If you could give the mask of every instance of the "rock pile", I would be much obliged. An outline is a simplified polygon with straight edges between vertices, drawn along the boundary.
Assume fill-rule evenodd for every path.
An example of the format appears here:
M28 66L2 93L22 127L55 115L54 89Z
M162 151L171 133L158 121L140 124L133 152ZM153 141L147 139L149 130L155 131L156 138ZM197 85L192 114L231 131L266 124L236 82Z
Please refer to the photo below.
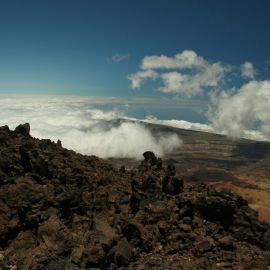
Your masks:
M258 221L256 212L250 208L245 200L226 190L217 190L202 184L195 185L185 184L176 174L172 164L164 168L162 161L151 152L144 152L144 160L137 169L127 170L123 167L118 171L107 162L94 156L84 156L63 148L60 142L55 143L48 140L39 140L29 136L30 126L25 123L11 132L7 126L0 128L0 269L64 270L89 269L237 269L270 269L270 228L269 224Z

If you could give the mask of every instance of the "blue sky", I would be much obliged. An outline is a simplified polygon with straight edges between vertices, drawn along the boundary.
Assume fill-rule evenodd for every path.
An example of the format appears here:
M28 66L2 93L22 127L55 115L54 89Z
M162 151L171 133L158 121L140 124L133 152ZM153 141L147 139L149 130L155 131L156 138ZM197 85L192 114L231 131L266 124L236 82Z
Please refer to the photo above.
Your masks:
M127 76L138 71L143 58L147 56L164 54L171 57L186 50L192 50L209 61L226 63L237 67L246 61L252 62L257 71L257 78L264 79L270 77L270 64L264 62L270 59L270 37L269 33L270 17L270 2L262 0L258 1L253 0L237 1L228 0L220 1L197 1L193 0L179 1L118 1L55 0L39 1L4 0L0 2L0 93L53 94L85 95L126 97L163 96L174 96L174 93L164 93L156 90L156 81L149 81L142 85L140 90L132 90ZM235 84L239 83L239 79L235 79Z

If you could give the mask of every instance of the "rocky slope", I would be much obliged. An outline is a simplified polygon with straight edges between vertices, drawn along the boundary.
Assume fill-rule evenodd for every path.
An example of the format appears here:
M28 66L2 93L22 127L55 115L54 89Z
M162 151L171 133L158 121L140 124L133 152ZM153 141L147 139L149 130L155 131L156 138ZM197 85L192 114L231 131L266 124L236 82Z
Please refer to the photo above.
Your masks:
M17 127L13 132L7 127L0 128L0 269L34 269L56 269L197 269L270 269L270 227L268 223L259 221L257 212L249 207L247 201L227 190L216 189L201 183L194 184L186 183L176 173L175 167L170 164L165 166L152 152L144 152L144 159L137 168L127 170L123 167L116 169L109 163L94 156L84 156L62 148L61 142L54 143L49 140L39 140L29 136L30 126L26 124Z
M168 133L176 133L183 140L183 145L168 155L163 157L164 164L174 164L177 172L182 177L188 182L197 183L206 183L213 186L227 188L242 196L248 201L250 206L258 211L260 220L267 220L270 224L270 142L260 142L244 139L234 138L211 133L180 129L171 127L146 123L142 123L154 134L163 134L164 137ZM117 167L124 165L128 167L138 166L139 162L133 160L121 159L112 159L109 161Z

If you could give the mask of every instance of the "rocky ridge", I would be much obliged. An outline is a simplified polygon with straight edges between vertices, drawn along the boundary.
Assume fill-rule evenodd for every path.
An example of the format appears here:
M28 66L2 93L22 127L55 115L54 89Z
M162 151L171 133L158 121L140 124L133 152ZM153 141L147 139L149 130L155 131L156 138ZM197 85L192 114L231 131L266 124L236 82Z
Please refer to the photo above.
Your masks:
M46 140L39 140L31 137L29 124L18 126L13 132L6 126L0 128L0 270L31 269L35 270L42 269L54 270L67 269L188 269L270 269L270 227L268 223L258 221L258 213L249 207L247 201L227 190L213 188L201 183L195 184L184 183L177 174L173 165L164 166L161 159L156 157L152 152L144 152L144 159L137 168L126 170L124 166L117 170L108 162L93 156L84 156L63 148L60 141L56 143Z

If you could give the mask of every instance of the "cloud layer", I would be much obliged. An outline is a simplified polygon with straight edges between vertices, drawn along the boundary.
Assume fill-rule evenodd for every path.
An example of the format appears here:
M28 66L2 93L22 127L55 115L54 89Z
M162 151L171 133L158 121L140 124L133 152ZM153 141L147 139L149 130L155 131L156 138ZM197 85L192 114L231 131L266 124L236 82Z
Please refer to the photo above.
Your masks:
M30 122L31 126L31 135L40 138L49 138L55 141L60 139L64 147L74 150L83 154L94 155L105 158L112 157L141 159L142 153L148 150L154 151L157 155L161 156L174 150L180 147L182 142L175 133L153 135L150 130L140 123L124 122L114 121L115 119L124 117L123 113L117 110L108 110L106 111L95 108L94 102L90 103L88 99L62 98L16 98L1 98L0 105L1 118L0 125L8 125L13 128L22 123Z

